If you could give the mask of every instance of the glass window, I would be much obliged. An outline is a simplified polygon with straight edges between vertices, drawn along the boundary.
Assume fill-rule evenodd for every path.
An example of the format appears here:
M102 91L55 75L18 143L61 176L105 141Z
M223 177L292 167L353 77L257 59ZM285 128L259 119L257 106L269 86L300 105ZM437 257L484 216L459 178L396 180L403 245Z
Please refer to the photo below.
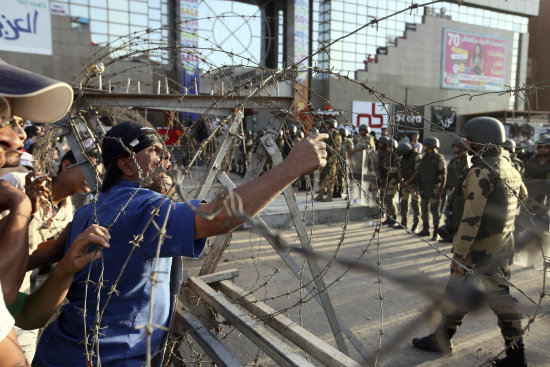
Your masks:
M90 20L90 31L93 33L98 33L107 34L108 32L108 23L106 22L94 20Z
M131 25L130 28L130 33L143 32L147 29L145 26L137 25Z
M161 13L159 9L149 9L149 17L150 19L159 20L161 19Z
M129 29L128 25L118 24L111 23L110 25L109 23L109 34L112 35L122 36L130 34L129 33Z
M139 13L147 14L148 10L148 8L147 3L139 1L130 1L130 8L132 12Z
M88 0L71 0L71 5L74 4L86 5L87 7L88 3Z
M158 21L150 20L149 23L149 27L152 29L157 29L161 28L161 23Z
M127 24L129 21L128 13L119 11L109 10L108 14L109 16L109 22L113 22Z
M105 45L108 41L108 36L105 34L98 34L92 33L91 36L91 42L96 45Z
M148 18L147 16L142 14L138 14L130 13L130 23L136 25L146 25L148 22Z
M128 0L108 0L108 5L109 9L113 10L128 11Z
M344 5L342 1L332 1L331 4L331 10L334 11L339 11L343 12L344 10Z
M107 21L107 11L106 9L90 7L90 18L93 20L100 20Z
M160 8L160 0L149 0L148 3L149 3L149 7L158 8Z
M77 16L82 17L89 18L88 8L87 6L77 5L70 5L70 16Z

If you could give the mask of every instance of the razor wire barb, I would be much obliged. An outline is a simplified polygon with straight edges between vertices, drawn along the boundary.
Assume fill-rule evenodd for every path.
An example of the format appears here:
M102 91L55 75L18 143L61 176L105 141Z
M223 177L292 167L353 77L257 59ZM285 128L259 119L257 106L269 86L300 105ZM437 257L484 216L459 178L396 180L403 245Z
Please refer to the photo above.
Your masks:
M383 103L389 116L387 104L392 103L402 108L408 114L417 114L416 108L405 104L369 85L368 81L360 81L349 77L349 72L302 65L305 59L278 70L268 70L251 58L228 51L210 41L211 47L191 48L171 45L148 36L168 27L164 26L158 29L148 29L125 36L99 50L76 78L75 86L81 90L76 100L86 105L85 89L97 86L100 74L92 67L101 63L105 65L104 78L124 77L126 72L150 68L147 63L111 73L110 69L119 63L132 57L159 54L166 51L191 53L199 58L200 62L208 67L200 76L201 81L211 83L215 97L209 109L201 115L201 122L209 122L219 102L227 96L245 96L240 104L244 107L251 98L260 96L269 88L279 91L279 82L294 88L295 73L309 71L314 75L324 74L360 87L366 94ZM117 286L134 252L143 240L145 231L152 227L157 231L157 253L152 274L142 274L153 283L148 323L138 326L144 330L147 341L148 366L153 352L150 343L152 331L165 326L152 324L153 293L157 280L157 261L166 234L166 226L170 211L162 218L158 215L161 206L173 199L174 193L197 215L209 220L219 211L224 210L249 223L249 217L243 210L242 201L247 200L221 187L211 189L220 205L214 213L204 213L191 204L186 180L195 182L193 175L202 160L212 159L209 149L217 144L216 139L231 119L231 114L222 119L199 145L192 141L192 130L200 121L189 127L173 113L174 124L183 130L182 140L191 145L192 156L186 164L178 164L168 173L174 181L161 204L152 210L147 224L130 240L131 250L117 277L108 288L106 300L100 298L101 289L106 287L102 272L98 280L90 279L90 265L85 283L85 299L82 311L83 321L83 338L88 365L92 363L94 354L100 366L100 341L103 329L110 326L102 324L103 315L111 299L118 295ZM298 242L298 236L290 242L279 233L258 223L249 224L252 230L269 239L280 248L308 258L324 261L318 277L335 276L326 286L328 291L351 271L374 275L378 290L378 338L373 355L364 363L379 365L382 351L394 349L400 340L395 336L385 343L384 302L384 281L395 282L402 285L415 284L416 292L429 301L432 307L410 323L417 323L426 318L428 313L433 312L440 301L431 286L418 287L418 281L427 282L426 277L405 278L384 271L380 249L384 244L381 238L381 215L365 240L360 254L354 258L343 258L340 253L345 240L349 222L351 187L356 186L371 204L378 206L379 213L388 214L383 204L387 187L377 187L380 197L363 188L358 180L346 176L347 204L346 213L331 255L290 244ZM316 295L307 289L308 284L318 293L314 277L298 286L273 295L267 290L270 283L285 266L281 263L262 280L247 290L243 297L250 294L265 302L290 299L290 304L277 309L277 314L284 314L297 309L301 323L303 305L308 304ZM508 88L496 92L464 93L447 98L434 100L418 106L423 107L458 99L465 100L481 99L487 96L515 95L525 100L525 95L549 87L539 85ZM543 305L543 299L548 293L545 274L549 267L548 254L543 254L545 264L539 299L532 298L519 286L509 282L534 308L527 309L532 315L528 320L525 331L539 318L549 312L548 306ZM444 1L440 0L420 4L416 3L384 17L372 19L359 28L317 49L313 54L327 53L330 57L330 47L366 27L377 27L379 23L405 12L410 12ZM357 128L348 117L353 113L336 106L313 89L308 89L309 93L335 109L344 121L344 126L356 132ZM261 72L258 80L235 78L227 71L234 67L254 67ZM139 190L146 188L151 177L144 177L140 170L139 186L107 227L114 225ZM443 256L450 262L454 260L436 245L417 236L408 229L404 228L410 237L422 242L433 251L434 256ZM91 326L86 322L88 293L96 294L95 322ZM189 89L166 77L162 90L181 92L184 99L189 93ZM183 337L195 356L195 360L184 363L208 363L203 353L195 350L187 332ZM219 67L212 60L214 53L225 53L235 64ZM306 211L314 212L314 182L310 183ZM47 168L50 163L48 145L41 144L42 167ZM340 169L351 170L347 157L335 151ZM240 128L233 137L232 146L228 151L225 162L230 160L236 141L245 134ZM129 112L113 108L112 111L98 110L102 113L112 113L113 120L120 121L116 116L128 116ZM123 79L109 86L115 89L130 89L130 82ZM99 192L95 191L92 199L94 222L99 223L96 208ZM375 265L368 264L363 259L375 245ZM299 123L299 118L291 111L285 111L288 121ZM378 179L372 159L368 159L367 170ZM262 365L262 352L258 351L254 365ZM313 223L308 230L311 241L317 227ZM438 125L421 114L424 123L429 126ZM441 132L461 141L463 138L449 131ZM143 82L142 88L155 88L154 82ZM396 129L400 125L390 119L389 128ZM358 144L367 149L367 141L361 137ZM124 146L138 167L134 152ZM139 112L131 112L138 119L147 121ZM100 268L104 267L101 250L98 259ZM482 276L473 270L465 268L474 277ZM102 134L93 129L97 142ZM154 77L161 77L155 71L147 70ZM344 269L340 274L334 272L335 267ZM267 95L264 102L269 105L271 95ZM304 274L306 265L304 260L301 267ZM461 5L462 1L449 1ZM263 289L265 295L257 297ZM229 328L228 335L235 331ZM534 213L529 213L531 221Z

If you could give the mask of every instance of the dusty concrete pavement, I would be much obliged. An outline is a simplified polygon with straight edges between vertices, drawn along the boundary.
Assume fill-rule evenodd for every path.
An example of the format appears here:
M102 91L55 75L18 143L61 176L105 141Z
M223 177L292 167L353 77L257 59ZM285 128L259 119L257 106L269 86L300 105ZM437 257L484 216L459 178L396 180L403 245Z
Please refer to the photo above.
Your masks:
M390 366L486 366L490 357L502 351L503 343L496 317L487 306L469 314L453 340L454 346L453 353L447 356L416 350L411 345L411 338L429 334L439 319L437 308L429 299L443 293L449 271L450 244L442 244L417 238L403 230L383 227L378 231L373 218L349 223L344 227L344 216L337 222L307 227L314 249L333 261L318 260L336 313L344 320L364 346L367 356L366 360L362 359L356 349L346 340L351 357L365 365ZM323 310L263 237L248 230L235 231L230 246L224 254L218 270L237 268L240 274L234 282L332 345L336 344ZM550 345L548 336L550 303L547 297L542 299L542 307L524 335L529 366L550 366ZM519 301L525 311L524 325L533 316L542 291L546 290L542 272L512 264L512 293ZM231 326L224 326L221 336L224 344L243 364L262 366L278 365L263 353ZM300 246L295 230L291 228L279 231L289 245ZM197 274L203 262L199 260L185 262L185 266L192 276ZM368 267L369 271L339 264L338 260L356 261ZM307 270L305 258L301 255L292 254L297 262Z

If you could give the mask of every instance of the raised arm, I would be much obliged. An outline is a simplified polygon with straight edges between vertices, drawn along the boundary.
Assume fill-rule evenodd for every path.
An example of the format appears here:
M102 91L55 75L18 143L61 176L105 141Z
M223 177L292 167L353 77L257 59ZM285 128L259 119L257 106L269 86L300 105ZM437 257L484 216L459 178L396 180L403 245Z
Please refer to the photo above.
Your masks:
M93 259L99 257L99 247L92 251L88 252L88 246L93 243L102 247L108 248L110 236L107 230L103 227L96 225L92 225L76 237L66 253L53 270L43 285L35 292L28 296L22 312L15 319L16 325L23 329L35 329L44 326L51 316L62 303L67 293L75 273L79 271Z
M5 224L0 235L0 280L6 305L11 305L15 300L27 269L28 253L28 223L30 218L31 206L30 202L26 195L21 191L5 181L0 180L0 208L10 210L10 214L5 219Z
M311 135L303 139L293 147L286 159L280 164L256 179L237 188L232 192L242 200L242 211L248 216L255 216L270 203L288 186L298 178L325 166L327 157L326 146L323 140L328 138L327 133L317 135ZM233 216L228 210L221 209L213 220L207 220L197 214L195 218L195 238L204 238L229 232L244 222L241 218ZM223 205L218 199L209 203L200 205L199 210L206 213L213 213Z

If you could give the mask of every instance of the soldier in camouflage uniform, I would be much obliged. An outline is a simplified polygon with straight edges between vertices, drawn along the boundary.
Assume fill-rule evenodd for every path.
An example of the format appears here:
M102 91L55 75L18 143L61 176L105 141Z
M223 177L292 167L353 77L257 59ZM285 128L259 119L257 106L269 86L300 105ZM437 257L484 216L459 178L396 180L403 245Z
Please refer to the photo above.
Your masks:
M521 208L520 215L518 219L518 232L524 230L518 237L518 249L530 249L534 253L540 254L541 248L545 248L550 240L549 228L550 190L550 138L546 137L537 142L537 148L538 152L531 157L525 164L523 173L523 177L528 190L529 196L525 203L525 207Z
M251 130L247 130L245 134L244 140L245 160L245 165L243 173L242 171L242 173L243 178L250 165L252 154L253 147L254 143L253 134Z
M451 264L451 272L446 290L446 297L441 307L442 319L435 332L426 337L413 339L413 345L420 349L445 353L450 353L452 349L451 339L462 322L469 309L479 302L482 296L472 282L483 286L485 298L498 319L498 323L507 346L505 358L493 361L494 365L501 367L522 367L526 365L522 336L521 315L517 310L516 300L510 295L508 281L510 276L509 265L514 249L513 235L514 225L514 218L518 203L518 192L521 197L527 194L520 175L507 157L503 155L501 145L505 139L504 127L498 120L488 117L480 117L470 120L463 129L470 147L476 154L462 185L460 195L462 208L454 208L453 213L462 213L459 227L453 241L453 260ZM465 272L465 267L475 271L475 279L470 272Z
M451 212L450 208L452 207L453 193L456 188L458 188L469 169L469 164L466 152L467 148L464 143L457 139L453 142L452 147L453 152L455 155L449 162L447 169L447 174L444 189L444 198L441 203L441 208L446 207L445 213L447 217L445 224L449 223L453 228L459 226L457 221L461 218L455 218L456 223L452 224L451 221ZM453 233L443 231L439 233L441 236L440 242L452 242ZM448 205L445 207L445 202Z
M503 143L504 153L508 152L510 158L514 166L518 171L521 174L523 171L524 162L520 159L518 157L516 153L516 144L514 140L507 138L504 144Z
M335 186L333 198L341 198L344 191L347 176L350 163L351 155L353 151L353 144L352 140L348 136L348 132L346 128L340 125L337 130L340 135L342 142L339 153L340 157L339 161L337 165L337 182Z
M383 204L382 200L383 196L382 196L384 188L383 178L387 175L385 171L384 163L386 160L388 153L386 149L387 143L390 139L387 136L381 135L377 142L377 149L376 153L375 160L373 160L373 168L376 178L376 198L377 204L380 208Z
M537 144L538 153L534 154L525 164L523 176L529 193L529 198L526 203L527 209L532 213L541 217L546 217L546 221L544 225L541 229L548 231L548 211L550 207L550 138L543 138Z
M421 199L421 209L423 225L423 229L416 234L419 236L429 236L429 212L432 216L433 230L432 240L437 240L437 230L439 226L440 213L439 210L441 200L446 176L446 165L444 156L437 152L440 144L438 138L430 137L424 140L425 153L420 162L417 171L418 189Z
M336 183L336 175L338 160L338 156L341 148L342 140L340 134L336 128L338 124L335 119L327 119L325 123L329 137L326 141L327 149L327 165L322 169L320 175L319 192L315 200L328 202L332 201L334 192L334 187ZM323 197L327 192L327 198Z
M408 223L409 201L413 212L413 224L410 230L414 232L418 226L420 210L420 198L417 191L416 180L416 175L422 155L418 152L412 149L412 147L409 143L403 142L398 145L396 152L401 158L399 165L399 178L401 194L400 204L401 224L396 224L396 228L402 226L407 227Z
M447 169L447 173L444 191L448 198L452 193L455 188L458 187L460 177L466 174L469 169L469 165L466 152L467 148L462 141L456 140L452 145L452 150L455 155L449 162Z
M383 163L384 171L384 176L382 176L382 184L381 188L384 205L387 215L387 219L381 224L392 226L396 223L397 213L397 209L395 203L395 196L399 188L399 166L400 156L394 153L398 146L398 142L395 139L389 138L386 144L386 157Z

